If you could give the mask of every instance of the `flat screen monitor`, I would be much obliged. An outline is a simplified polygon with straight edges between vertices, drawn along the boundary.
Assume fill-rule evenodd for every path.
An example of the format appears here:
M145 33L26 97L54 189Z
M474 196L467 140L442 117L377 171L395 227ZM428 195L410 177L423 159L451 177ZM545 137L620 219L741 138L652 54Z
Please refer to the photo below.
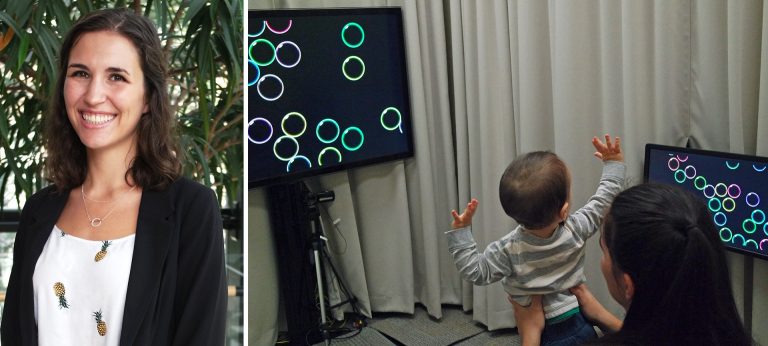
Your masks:
M247 120L249 188L280 182L287 182L314 175L413 156L411 115L402 14L400 8L352 8L340 9L249 10L247 56L248 109Z
M647 144L645 148L644 175L645 181L677 185L692 192L707 203L721 240L727 249L759 258L768 260L768 223L766 217L768 210L768 158L721 152L701 150L653 144Z

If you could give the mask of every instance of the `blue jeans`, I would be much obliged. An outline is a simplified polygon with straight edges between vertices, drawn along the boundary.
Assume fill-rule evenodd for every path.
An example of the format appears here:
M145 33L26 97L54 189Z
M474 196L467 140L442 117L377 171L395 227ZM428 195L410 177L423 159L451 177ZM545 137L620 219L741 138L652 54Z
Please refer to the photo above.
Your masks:
M583 315L579 312L570 317L565 320L552 324L545 325L541 338L541 345L556 346L561 346L580 345L586 342L597 338L597 335L592 325L585 319Z

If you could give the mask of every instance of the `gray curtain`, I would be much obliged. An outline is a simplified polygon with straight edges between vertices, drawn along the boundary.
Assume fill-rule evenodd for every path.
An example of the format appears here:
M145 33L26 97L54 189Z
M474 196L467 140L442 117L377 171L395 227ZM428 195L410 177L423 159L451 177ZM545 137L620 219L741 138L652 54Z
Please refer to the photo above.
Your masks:
M578 208L595 190L602 164L592 157L591 136L608 133L622 137L631 185L642 180L643 148L648 142L682 146L689 142L696 147L768 156L768 17L762 1L612 1L413 0L403 1L275 1L269 4L249 3L250 8L396 6L403 7L416 147L415 158L323 176L311 182L313 188L333 189L338 197L323 213L325 230L337 268L360 302L364 313L389 311L412 312L416 303L424 305L432 317L441 318L441 304L460 304L490 330L515 326L511 309L499 284L475 288L460 279L448 253L443 232L450 227L450 210L463 205L474 196L481 204L473 223L475 237L481 247L505 234L515 225L501 210L497 198L498 180L505 166L519 153L543 149L555 151L568 163L573 176L572 203ZM249 192L249 340L269 344L278 328L274 259L267 259L271 243L261 190ZM586 269L588 283L598 299L619 316L623 313L610 297L599 269L600 252L596 237L588 243ZM768 264L755 260L752 319L758 324L768 319ZM729 256L737 296L742 299L743 257ZM754 334L758 342L768 343L768 331L755 327ZM338 301L338 294L331 286L331 300Z

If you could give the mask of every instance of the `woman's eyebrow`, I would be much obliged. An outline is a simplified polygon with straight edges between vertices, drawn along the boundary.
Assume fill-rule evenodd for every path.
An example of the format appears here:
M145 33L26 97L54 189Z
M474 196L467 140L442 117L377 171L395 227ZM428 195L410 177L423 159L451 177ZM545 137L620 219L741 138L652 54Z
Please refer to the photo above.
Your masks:
M126 70L122 68L116 67L108 67L107 70L109 72L117 72L124 73L130 76L130 73Z
M106 70L109 72L115 72L124 73L130 76L131 74L125 69L118 67L108 67ZM79 68L89 70L88 66L78 63L74 63L67 66L70 68Z
M88 70L89 69L86 65L78 63L73 63L68 66L68 68L77 68L84 69Z

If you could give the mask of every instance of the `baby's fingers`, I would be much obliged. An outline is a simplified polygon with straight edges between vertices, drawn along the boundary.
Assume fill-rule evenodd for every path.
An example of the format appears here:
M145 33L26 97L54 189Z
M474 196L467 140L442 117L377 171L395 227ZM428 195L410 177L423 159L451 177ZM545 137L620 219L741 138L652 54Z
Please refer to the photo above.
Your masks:
M604 135L605 139L606 147L608 150L612 150L613 146L610 135L608 134L606 134Z
M599 152L603 152L609 149L604 145L597 137L593 137L592 142L593 145L595 149Z

